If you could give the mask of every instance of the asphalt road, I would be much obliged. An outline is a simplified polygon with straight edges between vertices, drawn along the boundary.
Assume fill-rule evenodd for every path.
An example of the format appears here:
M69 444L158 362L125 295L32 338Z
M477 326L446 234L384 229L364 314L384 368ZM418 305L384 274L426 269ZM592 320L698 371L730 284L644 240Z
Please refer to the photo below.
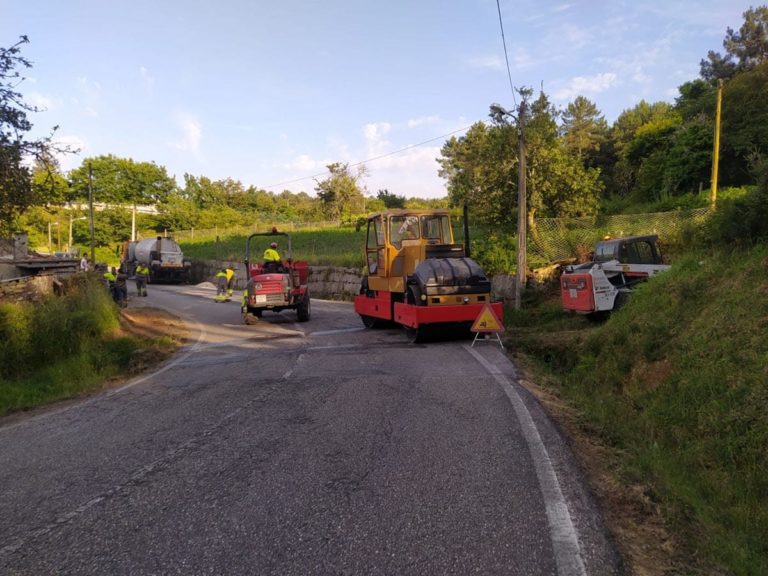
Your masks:
M617 556L604 531L601 517L565 442L530 395L517 384L515 369L495 342L441 342L413 345L397 329L365 330L349 303L313 301L311 322L298 324L294 312L266 313L258 325L242 326L238 301L216 305L210 287L149 287L149 298L131 300L129 306L146 305L171 309L188 321L194 341L163 366L115 390L23 419L0 423L0 575L70 574L447 575L567 575L619 573Z

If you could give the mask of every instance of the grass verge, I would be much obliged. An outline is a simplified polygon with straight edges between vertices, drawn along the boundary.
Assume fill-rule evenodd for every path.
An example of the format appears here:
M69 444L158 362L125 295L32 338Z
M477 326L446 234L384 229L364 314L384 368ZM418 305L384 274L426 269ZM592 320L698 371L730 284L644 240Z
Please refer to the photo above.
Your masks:
M38 302L0 303L0 416L77 396L107 386L114 381L137 373L147 365L163 359L175 350L180 340L163 333L141 331L138 325L159 325L160 310L147 313L146 322L136 322L141 313L135 310L120 312L106 293L100 281L95 277L78 276L67 283L65 296L49 296Z
M768 426L768 346L765 336L768 320L768 247L761 246L749 249L690 254L677 261L671 271L640 287L627 305L600 326L579 318L557 318L551 310L560 304L547 299L509 318L511 343L522 354L536 381L546 382L547 391L575 410L570 424L602 447L602 468L621 484L637 490L636 508L650 507L660 513L667 528L660 544L656 571L637 573L736 574L768 574ZM650 515L629 515L625 521L646 522ZM636 567L644 562L637 555L628 561Z

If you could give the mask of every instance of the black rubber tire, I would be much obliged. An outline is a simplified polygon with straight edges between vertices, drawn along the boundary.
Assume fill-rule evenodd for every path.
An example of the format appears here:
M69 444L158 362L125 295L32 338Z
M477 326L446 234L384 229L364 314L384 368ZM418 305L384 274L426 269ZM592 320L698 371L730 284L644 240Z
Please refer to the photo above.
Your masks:
M421 299L421 291L418 285L412 285L408 287L406 299L408 304L419 306L423 306L425 303Z
M424 342L428 340L428 331L427 327L422 325L416 328L409 327L403 326L406 337L410 343L420 343Z
M310 295L308 290L306 290L304 296L301 301L297 307L297 318L299 322L305 322L310 320L311 314L311 304Z
M380 327L381 323L379 319L366 315L361 314L360 317L365 327L370 329L374 329Z

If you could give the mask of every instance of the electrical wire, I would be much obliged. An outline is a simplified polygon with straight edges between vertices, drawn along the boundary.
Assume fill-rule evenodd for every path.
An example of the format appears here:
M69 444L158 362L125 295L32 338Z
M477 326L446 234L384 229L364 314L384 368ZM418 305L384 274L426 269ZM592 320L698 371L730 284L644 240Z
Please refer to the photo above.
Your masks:
M512 80L507 48L506 43L504 31L503 22L500 6L500 1L496 0L500 27L502 39L507 70L509 83L515 108L517 108L517 105L514 86Z
M421 142L407 146L397 150L348 165L349 169L359 166L391 156L398 154L411 149L419 147L437 140L443 139L458 133L468 130L472 126L467 126L439 136L437 136ZM291 180L280 182L262 188L266 190L306 180L313 179L326 175L330 172L326 170L320 173Z

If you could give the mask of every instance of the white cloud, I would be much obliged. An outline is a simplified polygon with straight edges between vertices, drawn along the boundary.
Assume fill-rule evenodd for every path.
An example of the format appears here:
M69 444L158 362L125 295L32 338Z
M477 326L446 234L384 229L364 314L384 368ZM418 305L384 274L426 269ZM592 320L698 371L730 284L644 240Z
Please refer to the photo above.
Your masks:
M325 167L321 161L317 160L305 154L294 157L289 163L283 165L283 167L296 172L303 173L320 170L320 169Z
M367 150L366 157L374 157L388 152L389 142L385 139L385 135L391 131L391 124L383 121L378 123L369 123L364 126L363 131Z
M593 95L604 91L618 84L616 74L608 72L609 73L602 73L591 76L579 76L572 79L567 86L558 90L553 94L556 101L568 101L579 95Z
M80 107L83 114L90 117L99 117L99 106L101 102L102 88L98 82L92 81L85 77L81 77L77 79L80 90L82 96L71 99L74 104Z
M37 108L41 110L41 111L50 110L54 107L54 103L52 99L39 93L34 92L29 94L26 98L28 104Z
M503 58L498 56L482 56L478 57L473 57L466 59L469 65L476 68L485 68L495 70L501 70L505 69L505 63Z
M154 87L155 82L155 78L152 76L147 68L142 65L139 69L139 74L146 88L151 89Z
M179 115L177 118L177 124L182 133L181 139L171 145L181 151L191 152L194 156L199 156L200 145L202 138L202 128L200 122L196 119L190 116Z
M586 29L572 25L566 25L555 31L556 36L558 39L558 46L566 45L570 51L582 48L590 43L593 37L592 33Z
M440 122L440 118L437 116L425 116L407 120L407 124L408 128L413 128L424 125L432 125L436 124Z

